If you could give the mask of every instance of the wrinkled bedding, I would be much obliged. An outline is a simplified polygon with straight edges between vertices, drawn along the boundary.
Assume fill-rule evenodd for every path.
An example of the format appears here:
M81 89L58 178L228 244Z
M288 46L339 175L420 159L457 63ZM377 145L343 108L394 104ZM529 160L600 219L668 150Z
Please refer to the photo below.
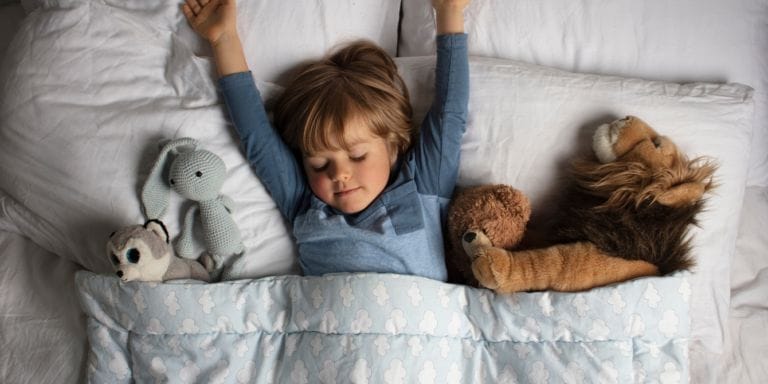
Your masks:
M0 214L0 256L0 352L0 383L83 383L85 359L88 348L85 327L85 316L80 308L73 276L80 268L75 264L45 250L8 227L3 228L2 214Z

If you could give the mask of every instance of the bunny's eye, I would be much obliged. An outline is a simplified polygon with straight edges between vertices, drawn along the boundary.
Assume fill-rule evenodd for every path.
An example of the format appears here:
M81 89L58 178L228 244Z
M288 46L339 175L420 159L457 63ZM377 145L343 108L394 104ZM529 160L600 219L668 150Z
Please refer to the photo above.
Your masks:
M137 249L133 248L131 248L127 253L127 259L129 262L134 264L139 262L140 257L140 253Z
M201 177L202 177L203 173L201 171L197 171L195 174L198 178Z
M171 185L175 185L175 181L172 179L170 179L170 183Z
M111 253L110 258L113 264L117 265L121 263L120 262L116 255Z

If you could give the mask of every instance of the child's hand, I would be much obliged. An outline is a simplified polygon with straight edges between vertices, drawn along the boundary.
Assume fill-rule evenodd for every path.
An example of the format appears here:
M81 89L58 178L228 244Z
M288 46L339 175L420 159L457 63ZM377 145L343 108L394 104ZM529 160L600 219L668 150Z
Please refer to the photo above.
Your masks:
M182 10L192 28L212 45L215 46L226 37L234 37L237 35L236 22L236 7L235 0L185 0Z
M464 8L469 4L470 0L432 0L432 5L436 13L436 29L438 34L462 33L464 29L464 19L463 14Z
M211 44L219 75L224 76L234 73L247 71L248 67L236 27L236 7L235 0L185 0L182 10L192 28Z

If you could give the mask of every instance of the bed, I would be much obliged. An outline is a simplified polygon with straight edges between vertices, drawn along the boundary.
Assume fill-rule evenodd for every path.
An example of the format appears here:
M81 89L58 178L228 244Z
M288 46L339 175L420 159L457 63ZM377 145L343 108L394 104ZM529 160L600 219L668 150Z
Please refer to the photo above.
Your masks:
M561 179L561 162L588 149L590 135L596 125L624 115L639 115L691 154L712 156L718 163L718 187L692 236L698 267L690 273L639 279L579 293L536 292L507 295L410 276L379 274L336 274L313 278L299 276L291 237L269 196L244 161L217 90L209 51L187 26L175 2L96 0L0 1L0 268L0 382L383 382L455 383L462 382L632 382L759 383L768 381L768 236L768 10L766 0L596 1L475 0L465 14L470 49L471 91L468 129L463 142L459 184L508 183L526 192L540 221L554 214L547 201ZM103 253L105 240L115 228L143 222L138 194L163 140L188 136L223 158L229 172L222 192L236 201L235 217L247 248L241 268L231 281L209 284L178 280L164 284L120 283ZM258 87L267 100L277 93L297 63L318 57L339 43L358 38L373 40L394 56L411 93L417 121L431 102L434 32L429 0L329 0L288 5L283 2L242 0L238 3L244 46ZM186 202L175 198L164 218L171 234L178 234Z

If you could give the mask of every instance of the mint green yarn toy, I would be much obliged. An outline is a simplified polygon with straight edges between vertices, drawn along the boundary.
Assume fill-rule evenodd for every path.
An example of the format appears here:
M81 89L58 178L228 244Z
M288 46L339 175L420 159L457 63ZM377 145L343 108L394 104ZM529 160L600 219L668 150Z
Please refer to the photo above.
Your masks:
M219 193L226 176L226 168L223 160L211 152L198 148L200 143L190 138L180 138L171 141L163 147L142 189L141 197L143 210L148 219L158 219L164 215L169 204L171 190L188 199L197 202L186 213L182 230L175 244L176 253L183 258L196 259L193 248L193 230L195 217L199 215L204 235L204 243L208 254L215 262L214 276L221 276L225 265L230 265L236 255L242 255L244 249L239 230L231 215L234 203L231 199ZM225 280L227 272L223 272Z

